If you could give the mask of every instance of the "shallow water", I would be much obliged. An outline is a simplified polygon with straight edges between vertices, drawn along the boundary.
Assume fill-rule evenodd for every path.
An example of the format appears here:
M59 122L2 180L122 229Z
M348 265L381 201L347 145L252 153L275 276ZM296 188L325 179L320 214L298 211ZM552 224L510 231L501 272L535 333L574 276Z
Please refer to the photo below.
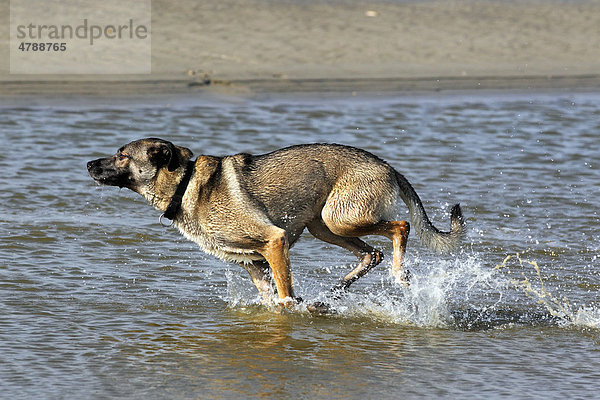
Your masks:
M0 384L4 398L344 398L418 398L443 397L594 398L600 389L600 320L599 171L600 93L562 94L469 94L414 96L264 96L248 98L164 97L153 99L63 99L1 104L0 201ZM335 142L366 148L391 163L412 182L437 227L447 229L449 205L461 202L470 232L460 254L438 257L427 250L411 235L406 262L414 277L410 288L398 287L389 276L391 243L375 236L366 240L384 250L388 258L339 300L329 299L327 290L348 271L353 256L304 234L291 252L296 292L306 300L329 300L335 315L314 316L304 311L276 314L261 306L255 290L241 269L208 256L173 230L158 225L158 213L133 192L94 185L84 166L88 160L111 154L128 141L148 136L161 137L191 148L197 154L261 153L296 143ZM399 209L399 218L408 218L404 208Z

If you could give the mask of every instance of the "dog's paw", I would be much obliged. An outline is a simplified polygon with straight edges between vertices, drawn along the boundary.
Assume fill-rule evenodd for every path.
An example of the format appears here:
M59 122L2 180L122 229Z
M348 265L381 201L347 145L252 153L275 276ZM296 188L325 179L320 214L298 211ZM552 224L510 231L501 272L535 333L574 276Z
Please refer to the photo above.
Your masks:
M282 298L277 300L277 304L278 308L282 309L293 310L297 308L297 306L303 302L303 298L295 296L293 297L288 297Z
M310 313L317 315L323 315L334 314L335 312L333 308L329 305L323 302L317 301L315 302L307 305L306 308Z
M410 286L410 281L411 275L409 271L405 269L400 269L402 270L396 270L392 271L395 281L398 284L406 287Z

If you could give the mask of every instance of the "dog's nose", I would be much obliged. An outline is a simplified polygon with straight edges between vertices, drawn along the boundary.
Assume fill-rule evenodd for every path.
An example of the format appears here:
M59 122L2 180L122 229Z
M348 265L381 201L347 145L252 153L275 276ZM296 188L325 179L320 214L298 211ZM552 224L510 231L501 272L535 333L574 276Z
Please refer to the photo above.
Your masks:
M100 168L100 165L99 160L92 160L87 163L87 167L88 173L92 176L94 176L102 173L102 168Z
M91 171L92 167L93 169L97 163L97 160L92 160L87 163L87 167L88 171Z

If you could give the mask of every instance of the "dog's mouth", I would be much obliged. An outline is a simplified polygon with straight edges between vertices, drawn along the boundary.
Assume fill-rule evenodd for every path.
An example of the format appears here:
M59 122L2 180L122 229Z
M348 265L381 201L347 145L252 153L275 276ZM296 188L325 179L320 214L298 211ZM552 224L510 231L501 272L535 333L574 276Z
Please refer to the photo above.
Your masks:
M101 185L109 185L111 184L109 180L106 178L97 178L92 176L96 184Z
M92 176L92 177L97 184L103 186L118 186L119 188L128 187L130 186L130 182L127 178L119 177L96 177Z

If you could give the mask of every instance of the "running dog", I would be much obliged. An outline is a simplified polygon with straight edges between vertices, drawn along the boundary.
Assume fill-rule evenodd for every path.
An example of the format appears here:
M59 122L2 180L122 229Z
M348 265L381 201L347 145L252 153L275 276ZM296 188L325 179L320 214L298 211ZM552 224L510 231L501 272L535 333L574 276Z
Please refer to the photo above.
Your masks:
M306 228L318 239L347 249L358 258L358 265L334 287L334 291L343 291L383 260L383 253L361 240L362 235L380 235L389 238L393 244L392 272L398 282L408 284L409 274L402 264L410 228L409 222L395 220L397 199L401 198L409 209L412 226L423 243L436 252L447 252L457 248L465 232L465 224L459 203L451 209L451 229L447 232L440 231L430 221L419 197L409 182L389 164L365 150L336 144L312 144L292 146L261 155L239 154L221 157L202 155L192 161L192 151L161 139L149 138L135 141L120 148L113 156L90 161L87 166L90 175L99 184L128 188L141 195L154 207L163 212L159 221L171 220L184 236L197 243L207 252L224 260L241 264L247 271L263 298L272 298L274 281L280 304L290 307L301 301L293 291L289 250Z

